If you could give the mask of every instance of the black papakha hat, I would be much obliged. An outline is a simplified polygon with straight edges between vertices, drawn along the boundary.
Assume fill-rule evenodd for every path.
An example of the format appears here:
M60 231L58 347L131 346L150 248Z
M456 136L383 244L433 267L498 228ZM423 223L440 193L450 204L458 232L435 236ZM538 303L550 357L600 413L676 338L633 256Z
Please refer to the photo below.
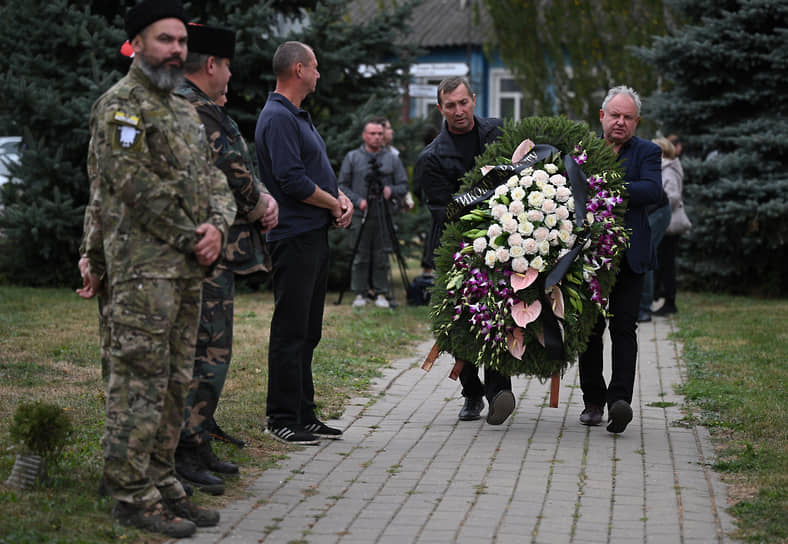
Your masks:
M209 55L219 58L225 58L232 59L234 55L235 44L236 40L236 32L222 28L191 23L187 26L188 32L188 52Z
M175 18L179 19L186 25L188 21L184 10L181 1L177 0L144 0L132 8L127 12L125 20L125 29L129 40L131 40L141 31L149 25L161 19L168 18Z

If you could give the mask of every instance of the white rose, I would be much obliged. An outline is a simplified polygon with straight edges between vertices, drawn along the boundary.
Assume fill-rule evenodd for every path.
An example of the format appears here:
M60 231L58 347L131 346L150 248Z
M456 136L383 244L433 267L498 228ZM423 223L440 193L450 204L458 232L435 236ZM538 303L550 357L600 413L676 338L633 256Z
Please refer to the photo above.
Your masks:
M495 264L496 260L496 255L495 251L491 250L488 250L485 254L485 263L488 267L493 268Z
M571 221L567 220L562 220L560 224L560 230L565 231L571 233L573 230L573 224Z
M525 254L525 252L522 246L523 245L514 245L509 248L509 254L511 258L523 257Z
M545 217L544 224L545 226L551 229L552 229L557 225L558 219L556 214L549 214Z
M496 188L494 193L495 197L500 197L500 196L508 194L508 187L504 184L505 185L500 185Z
M558 167L552 163L548 163L544 165L544 169L546 170L548 174L554 174L558 171Z
M501 216L508 211L506 205L502 204L497 204L492 208L491 213L492 217L496 219L496 220L500 220Z
M549 180L549 176L546 171L539 169L541 170L535 170L532 175L536 183L544 183L548 181Z
M517 175L513 175L507 180L506 184L509 188L513 188L519 186L519 179Z
M521 199L517 199L519 200L514 200L510 203L509 208L509 212L514 216L519 216L525 209L524 205Z
M566 202L572 196L571 190L567 187L558 187L556 190L556 199L561 202Z
M572 237L572 233L562 229L558 231L558 237L562 244L566 246L568 246L571 242Z
M502 226L504 231L509 233L513 233L517 232L518 226L517 221L510 217L509 219L504 219L502 222Z
M546 184L543 189L543 193L545 197L545 198L549 198L551 199L555 197L556 193L556 188L550 184Z
M511 247L516 246L521 246L523 241L523 240L522 236L518 233L514 233L509 236L509 237L507 241L509 246Z
M553 199L545 198L542 203L541 210L547 214L555 213L557 206L556 202Z
M508 261L510 257L509 256L509 252L507 248L503 247L499 247L496 251L495 254L496 260L502 263L504 263Z
M476 254L482 254L487 247L487 241L485 237L478 237L473 242L473 248Z
M587 212L586 215L586 221L588 225L590 225L594 223L594 216L592 212Z
M571 211L569 212L574 212L575 210L575 206L574 199L570 199L566 202L567 208Z
M563 175L559 174L555 174L550 177L550 183L555 186L558 187L564 187L566 184L566 179Z
M520 179L520 186L524 188L529 188L533 184L533 180L532 176L528 175L523 175Z
M551 230L548 237L549 244L552 246L557 246L559 243L558 235L559 231L555 230Z
M530 266L535 269L539 272L544 272L545 268L545 264L543 259L539 256L536 256L535 258L531 260Z
M528 196L528 203L530 207L535 208L540 208L544 199L544 194L540 191L532 191Z
M563 221L564 220L568 219L569 215L569 211L566 206L559 206L556 210L556 215L558 219Z
M489 228L488 229L487 236L492 240L493 240L502 234L502 230L500 225L498 224L491 224Z
M532 234L534 228L533 224L526 218L519 218L519 224L518 231L519 233L527 236ZM522 216L527 214L521 214Z
M533 234L533 238L538 242L546 241L549 234L548 229L544 227L540 227L535 230Z
M513 271L518 273L522 273L526 272L529 266L528 260L523 257L517 257L512 260L511 264Z
M525 190L521 187L517 187L513 188L510 194L511 198L517 200L521 200L521 201L525 198L526 194Z
M544 215L540 210L536 209L531 209L527 211L528 215L528 220L532 222L542 222L544 219Z
M539 242L539 246L538 250L540 255L545 256L549 254L550 248L550 243L547 239L543 240L545 241Z
M538 253L538 243L532 238L526 238L523 243L523 248L526 254L531 255Z

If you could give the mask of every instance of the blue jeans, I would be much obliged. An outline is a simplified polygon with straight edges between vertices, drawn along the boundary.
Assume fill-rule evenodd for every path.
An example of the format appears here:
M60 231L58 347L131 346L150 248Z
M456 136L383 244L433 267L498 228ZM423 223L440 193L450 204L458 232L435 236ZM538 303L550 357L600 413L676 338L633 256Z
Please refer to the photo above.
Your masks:
M671 208L669 204L654 211L648 216L648 220L651 231L651 242L654 247L659 246L666 229L670 222L671 218ZM641 312L650 312L654 293L654 272L651 269L644 274L643 289L640 305Z

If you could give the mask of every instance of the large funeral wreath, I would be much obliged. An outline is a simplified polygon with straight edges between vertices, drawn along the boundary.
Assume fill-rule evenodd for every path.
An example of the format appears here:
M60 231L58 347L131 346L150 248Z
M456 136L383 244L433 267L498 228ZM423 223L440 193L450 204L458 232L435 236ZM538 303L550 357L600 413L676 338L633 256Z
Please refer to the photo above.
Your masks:
M432 314L437 350L452 354L456 359L480 366L487 365L509 375L525 374L545 379L568 367L584 349L593 326L604 308L629 237L623 218L626 210L625 191L621 168L611 147L588 130L588 125L563 118L540 117L505 123L502 136L477 157L476 167L465 176L460 192L447 207L447 223L437 255Z

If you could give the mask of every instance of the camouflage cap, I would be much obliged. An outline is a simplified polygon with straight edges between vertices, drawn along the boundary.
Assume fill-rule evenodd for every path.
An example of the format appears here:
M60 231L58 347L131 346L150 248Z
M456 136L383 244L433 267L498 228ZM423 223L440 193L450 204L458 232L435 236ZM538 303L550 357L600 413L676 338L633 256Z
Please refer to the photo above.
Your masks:
M176 18L181 20L185 25L188 23L183 6L180 0L144 0L128 11L125 20L125 29L128 39L132 40L138 33L151 24L161 19L170 18Z
M235 32L227 29L191 23L187 26L188 32L188 44L189 52L209 55L221 58L227 58L232 59L234 55L236 36Z

